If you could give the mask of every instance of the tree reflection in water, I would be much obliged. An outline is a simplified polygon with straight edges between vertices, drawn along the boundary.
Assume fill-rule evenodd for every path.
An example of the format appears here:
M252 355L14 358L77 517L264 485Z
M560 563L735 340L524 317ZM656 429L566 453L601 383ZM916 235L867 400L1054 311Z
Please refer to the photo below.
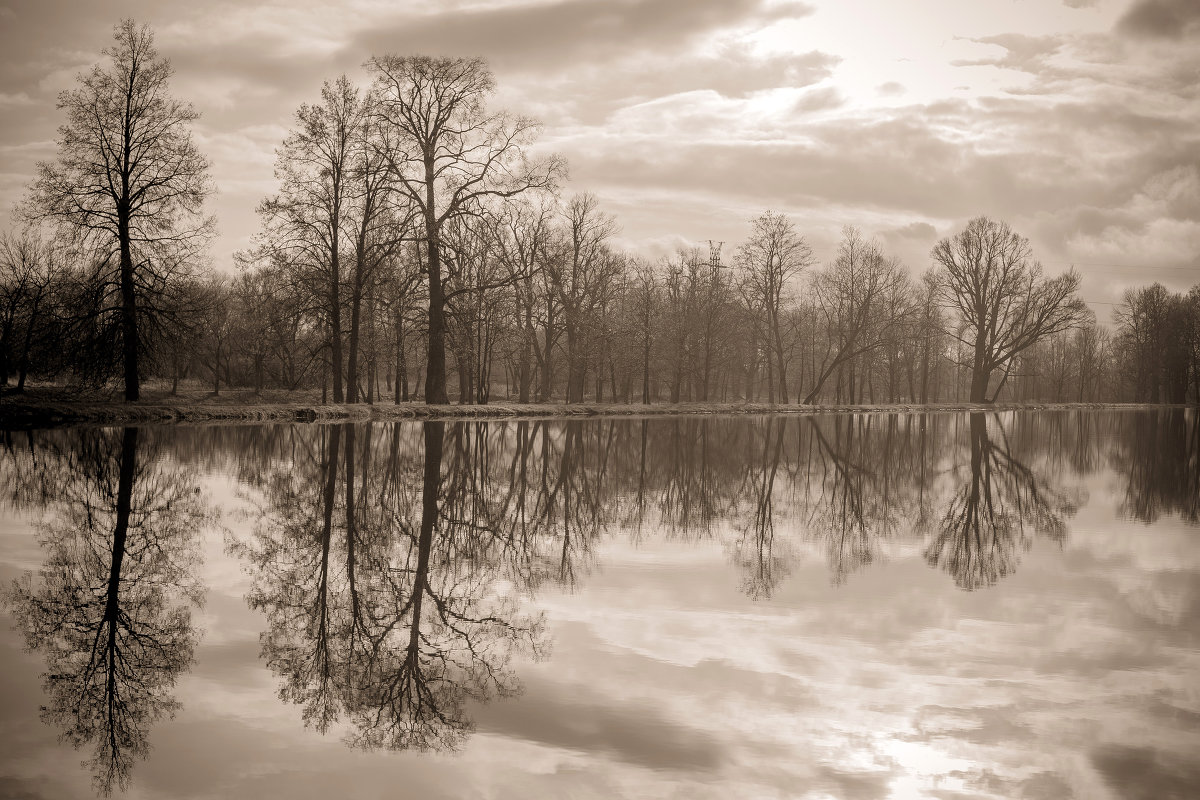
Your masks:
M1031 546L1034 534L1061 543L1066 537L1065 517L1078 511L1078 500L1052 483L1050 476L1035 470L1018 460L998 419L999 440L994 442L989 434L986 414L973 412L970 416L970 451L969 470L959 478L938 530L925 549L925 561L950 573L959 587L969 590L990 585L1015 571L1021 553Z
M750 512L741 514L740 536L734 543L732 550L733 561L742 571L742 590L753 599L768 599L779 583L788 573L788 560L785 554L779 552L780 544L776 542L776 518L775 507L776 485L779 474L785 428L784 421L769 418L764 429L758 458L749 464L743 489L752 507Z
M114 787L127 788L133 763L148 754L150 726L180 708L172 693L177 677L190 666L198 635L191 622L191 606L201 602L203 592L195 577L197 533L212 520L212 512L198 491L194 473L160 463L156 447L137 429L69 431L44 447L24 453L19 467L13 470L15 504L45 512L36 529L47 559L35 578L30 572L14 583L6 597L28 648L45 656L43 720L61 729L63 738L77 748L93 747L89 761L97 791L107 795Z
M1200 523L1200 418L1195 410L1174 408L1124 415L1118 430L1117 443L1112 452L1111 460L1114 468L1125 477L1125 491L1119 509L1122 514L1145 523L1154 523L1162 514L1176 514L1189 523Z
M250 563L254 581L250 604L266 613L269 627L262 639L263 657L282 680L280 698L302 705L305 722L323 732L344 715L348 723L347 742L366 748L453 749L472 728L467 701L483 702L515 693L520 687L509 661L517 653L538 657L546 647L542 616L525 612L504 571L504 531L486 523L491 480L478 480L483 452L472 447L466 425L451 432L451 457L446 457L445 422L427 422L420 429L423 455L419 479L412 471L413 442L400 440L414 428L396 424L382 464L376 464L372 425L360 430L351 425L324 428L303 462L279 470L268 482L252 540L233 546Z

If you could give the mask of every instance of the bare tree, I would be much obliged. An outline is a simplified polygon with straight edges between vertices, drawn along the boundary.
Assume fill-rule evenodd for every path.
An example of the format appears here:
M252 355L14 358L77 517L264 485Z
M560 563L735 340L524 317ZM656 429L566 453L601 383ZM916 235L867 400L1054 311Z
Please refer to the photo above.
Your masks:
M993 400L1006 382L1014 357L1044 338L1082 323L1087 307L1075 294L1081 278L1073 269L1053 279L1043 278L1041 264L1033 260L1029 241L1012 231L1006 223L977 216L956 236L940 240L931 253L942 269L943 301L958 317L959 327L951 333L970 350L972 377L969 399L972 403ZM988 393L993 373L1002 368L1005 372L990 399Z
M343 238L346 234L353 151L363 117L363 102L358 91L344 75L336 81L323 84L321 104L301 106L296 115L296 125L277 152L276 176L281 182L281 193L261 203L259 210L267 225L264 246L275 259L307 275L316 307L326 323L333 382L333 401L344 401L343 380L342 283L341 270Z
M15 363L17 375L16 392L23 392L31 364L30 357L35 344L54 315L54 294L62 281L68 259L68 253L62 242L44 239L31 229L20 233L6 232L0 234L0 386L6 386Z
M59 94L58 107L67 111L67 123L59 128L57 161L38 163L38 174L25 207L27 216L53 220L119 258L118 293L125 400L138 400L140 393L139 358L144 347L143 316L155 313L154 296L171 276L171 269L190 260L208 240L213 220L201 216L202 203L211 190L207 162L193 143L189 125L199 117L191 105L173 100L166 91L173 67L155 50L151 30L126 18L114 28L115 45L102 51L112 62L106 69L98 65L79 77L79 87Z
M787 403L786 363L782 329L782 308L788 283L814 262L811 249L786 216L768 211L754 220L751 238L737 251L736 262L740 271L747 302L751 309L763 315L770 348L773 354L782 403Z
M1172 293L1161 284L1156 283L1151 286L1127 290L1120 305L1115 310L1117 332L1123 355L1125 377L1132 382L1132 396L1135 401L1183 403L1186 399L1189 383L1200 382L1200 348L1197 344L1197 332L1200 328L1200 288L1193 288L1190 294Z
M616 232L616 222L611 216L598 210L596 198L590 194L580 194L572 197L564 211L564 225L558 256L547 263L548 277L562 307L566 337L567 363L567 402L582 402L590 346L595 344L600 309L611 297L623 265L606 243Z
M518 339L516 374L519 402L529 402L534 380L534 369L537 343L536 326L538 309L543 301L541 294L542 285L534 280L544 266L547 247L550 238L553 208L549 202L529 202L511 203L500 213L500 223L496 238L497 256L509 274L514 295L515 325Z
M886 258L874 242L864 239L855 227L843 228L843 238L834 263L815 277L813 285L819 316L825 330L825 352L819 359L814 355L814 381L804 403L813 403L828 379L848 366L849 370L845 383L850 403L855 399L855 360L878 349L893 340L898 326L908 314L908 305L898 299L908 297L909 285L905 271L898 260Z
M656 317L660 313L661 299L661 292L653 266L650 262L640 259L632 259L630 263L632 279L626 293L627 301L631 307L630 317L633 323L640 358L641 372L641 402L648 405L651 401L651 365L654 340L659 328Z
M224 359L227 374L230 357L231 336L234 332L236 323L234 312L235 297L232 292L229 279L223 275L214 275L197 288L200 309L199 330L203 351L203 356L208 363L213 381L213 396L219 395L222 363Z
M361 348L364 301L367 306L367 345L374 342L375 321L373 311L376 286L383 266L391 262L409 235L412 223L409 203L396 192L391 180L377 119L366 114L375 98L367 97L363 103L364 117L354 130L350 164L350 209L352 216L354 244L354 266L349 293L350 315L347 367L347 400L352 403L358 400L359 353ZM368 364L368 403L372 400L374 360Z
M381 121L394 137L386 151L392 176L414 204L425 228L429 303L426 402L447 403L445 368L445 299L442 286L442 227L450 218L473 211L480 199L513 197L531 189L553 188L564 168L558 157L531 163L524 151L538 128L534 121L486 111L484 102L494 89L494 79L484 60L476 58L438 58L391 55L371 58L368 66L376 78Z

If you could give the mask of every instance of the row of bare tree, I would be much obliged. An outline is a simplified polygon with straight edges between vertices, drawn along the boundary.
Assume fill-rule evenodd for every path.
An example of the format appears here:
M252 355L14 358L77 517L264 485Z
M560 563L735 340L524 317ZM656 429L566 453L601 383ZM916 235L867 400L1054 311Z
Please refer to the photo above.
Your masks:
M847 227L834 260L821 266L789 217L769 211L756 218L729 266L691 249L651 264L616 247L617 223L590 194L560 195L566 165L556 156L537 156L535 122L487 107L495 82L483 60L385 56L369 59L370 84L359 87L344 76L326 83L317 102L301 106L277 152L278 191L258 206L263 226L252 247L239 254L236 277L203 268L202 256L214 226L201 210L210 188L207 162L190 137L195 111L167 95L170 64L155 51L151 31L127 21L118 24L108 66L97 66L59 99L68 121L60 130L58 159L42 165L21 211L35 229L5 235L0 252L3 308L0 379L69 375L96 384L119 377L127 399L138 399L144 377L199 378L212 384L321 390L335 402L425 401L487 403L496 393L515 400L849 402L1023 399L1180 401L1200 398L1200 291L1174 298L1159 285L1127 295L1115 336L1099 326L1078 295L1078 273L1045 277L1026 240L1001 222L979 217L932 249L933 268L918 278L865 234Z

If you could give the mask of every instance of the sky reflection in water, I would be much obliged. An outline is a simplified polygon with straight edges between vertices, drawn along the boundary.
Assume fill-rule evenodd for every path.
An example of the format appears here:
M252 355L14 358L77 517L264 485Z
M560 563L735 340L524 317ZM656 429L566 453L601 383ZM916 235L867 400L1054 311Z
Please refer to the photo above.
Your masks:
M0 796L85 797L108 793L155 797L490 796L1109 797L1187 797L1200 782L1200 537L1200 430L1195 412L1176 411L831 416L71 430L8 434L0 468L7 489L0 518L0 577L4 578Z

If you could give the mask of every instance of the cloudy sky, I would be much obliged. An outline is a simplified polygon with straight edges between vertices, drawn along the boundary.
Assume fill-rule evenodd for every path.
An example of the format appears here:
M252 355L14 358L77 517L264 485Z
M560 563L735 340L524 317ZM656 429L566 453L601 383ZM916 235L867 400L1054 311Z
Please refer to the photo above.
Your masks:
M274 189L273 156L298 104L317 98L321 83L344 72L364 81L363 62L374 53L485 55L498 77L497 103L545 123L539 147L564 153L572 169L567 191L593 191L620 222L622 244L652 255L711 238L726 241L726 253L748 232L748 219L768 208L790 213L823 262L832 256L841 225L852 224L879 238L916 272L928 266L930 246L978 213L1003 218L1029 238L1050 273L1075 265L1085 276L1083 292L1103 321L1124 288L1159 280L1176 290L1200 281L1200 4L1192 0L926 0L902 4L883 0L493 0L302 2L163 2L159 0L10 0L0 8L0 226L6 227L38 160L52 158L59 116L53 100L109 43L112 24L125 15L155 27L159 49L175 65L174 92L203 113L196 137L212 161L220 235L211 252L215 266L226 269L257 228L254 206Z

